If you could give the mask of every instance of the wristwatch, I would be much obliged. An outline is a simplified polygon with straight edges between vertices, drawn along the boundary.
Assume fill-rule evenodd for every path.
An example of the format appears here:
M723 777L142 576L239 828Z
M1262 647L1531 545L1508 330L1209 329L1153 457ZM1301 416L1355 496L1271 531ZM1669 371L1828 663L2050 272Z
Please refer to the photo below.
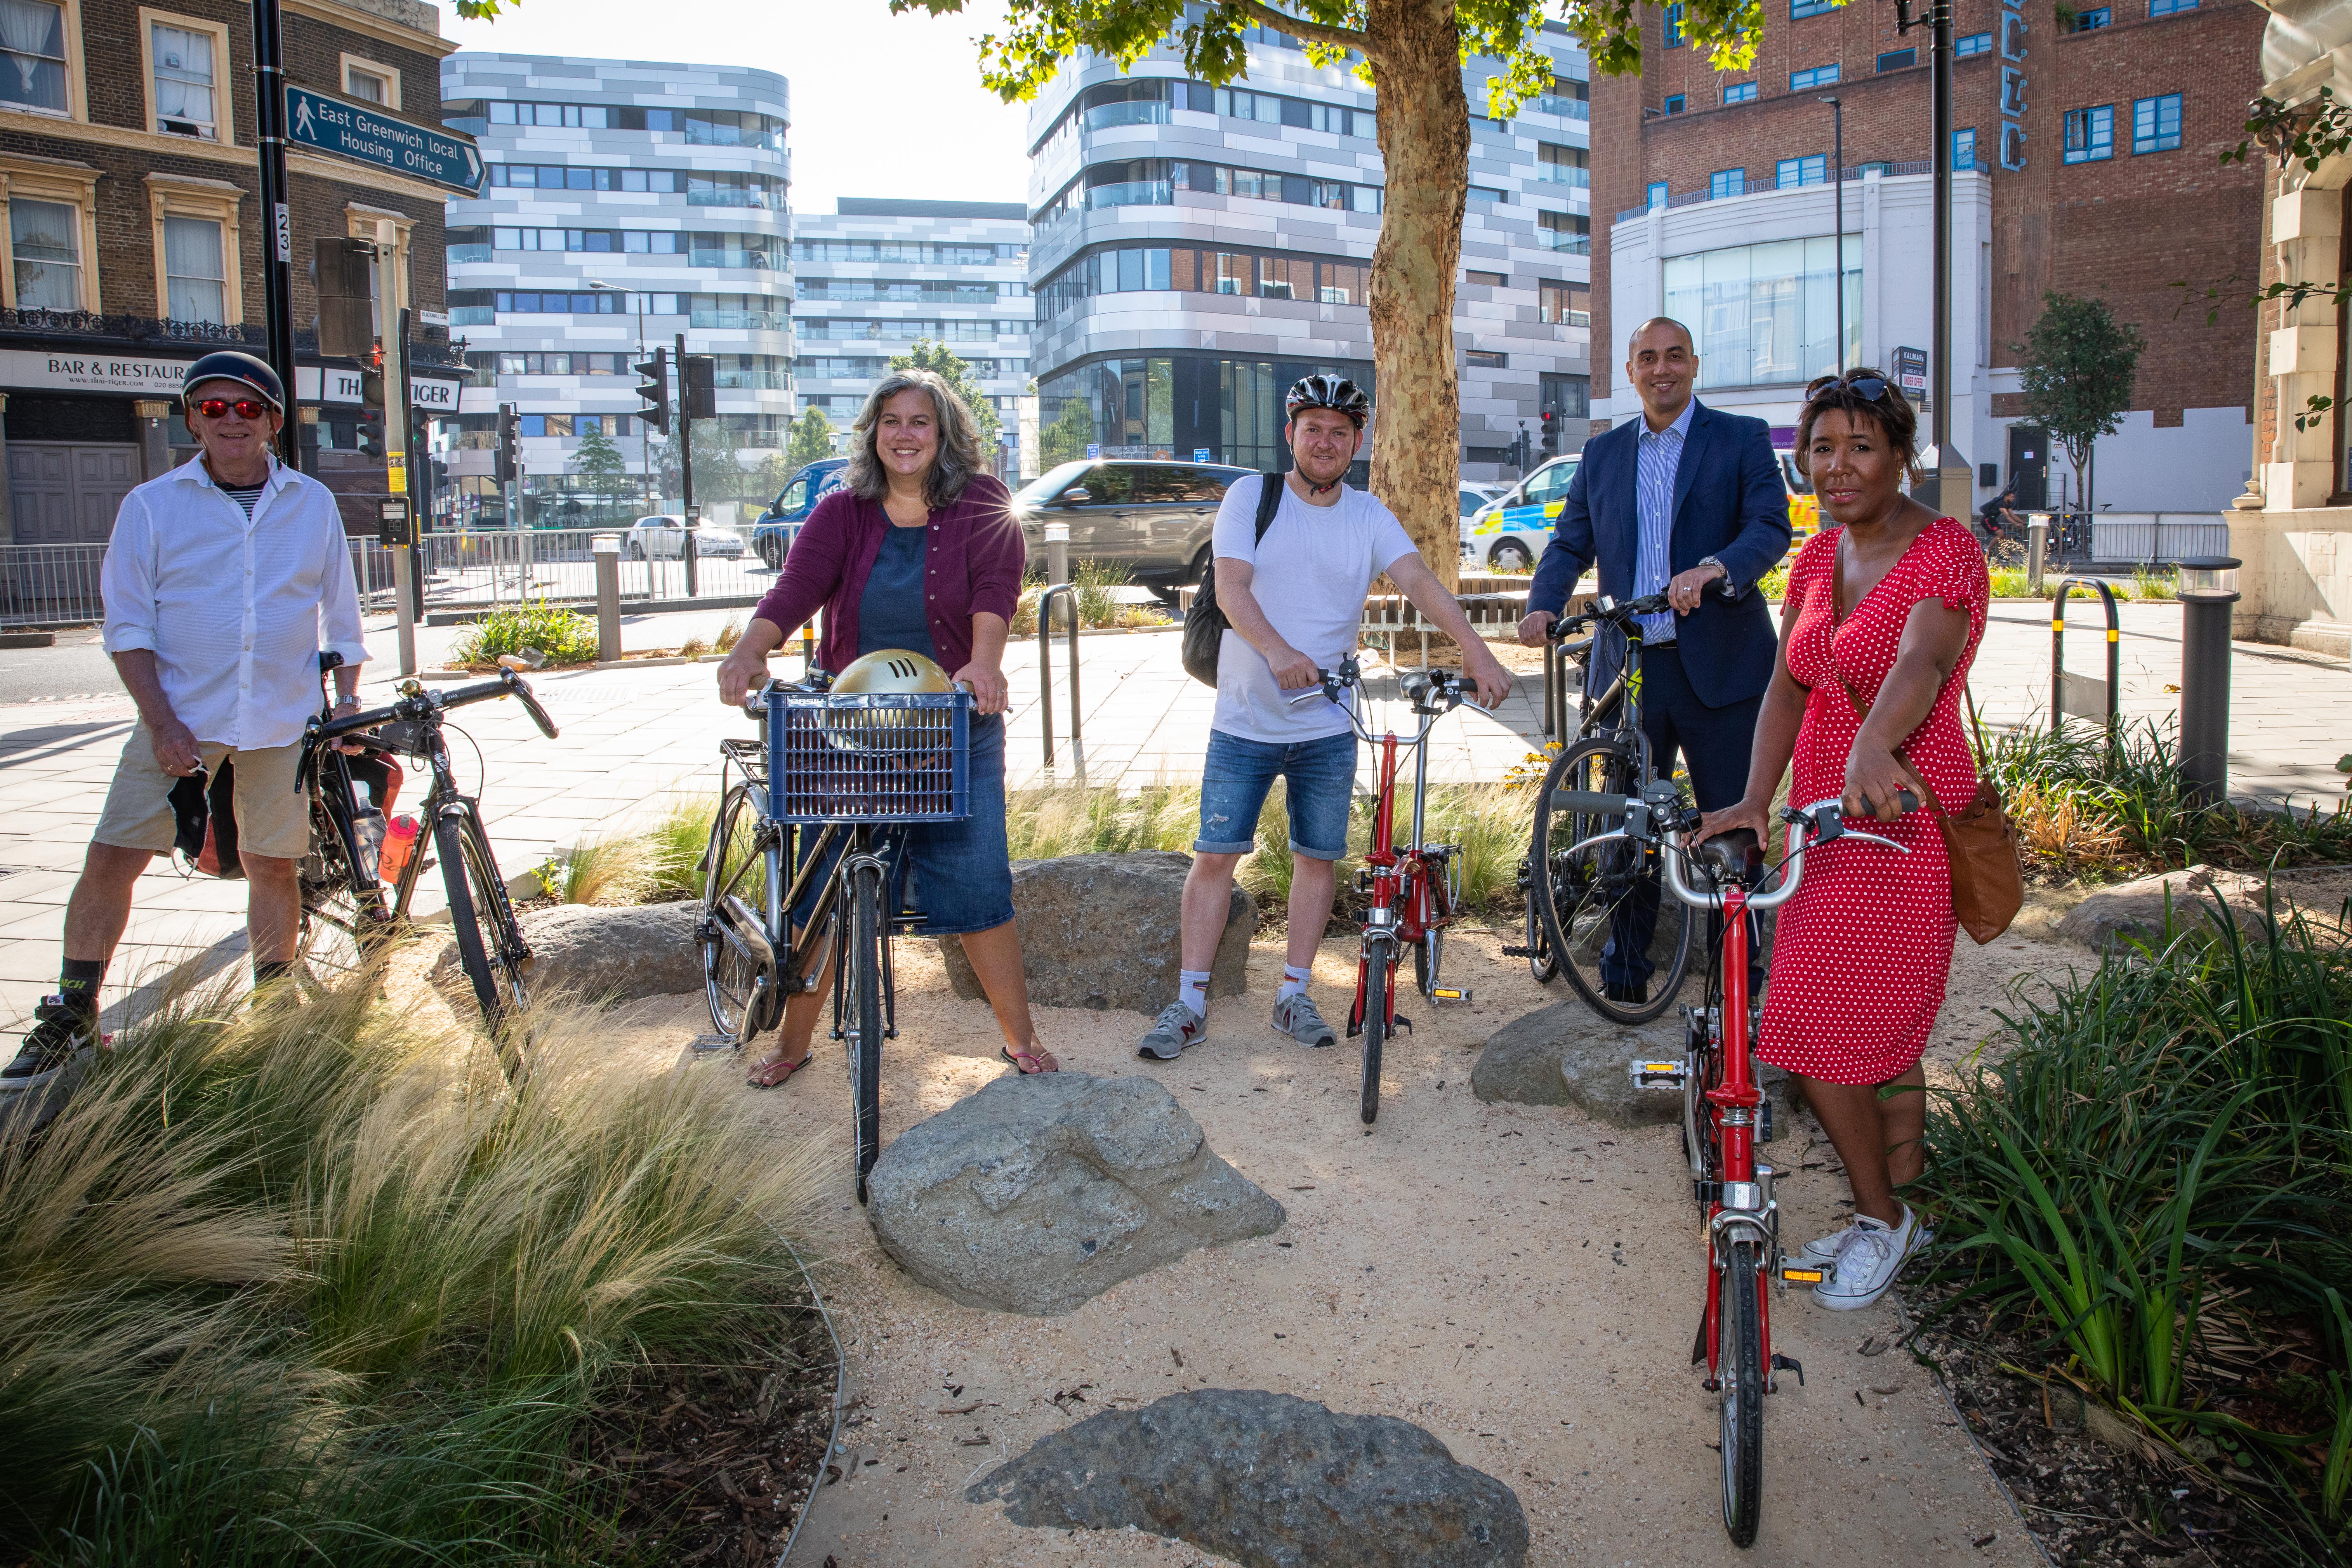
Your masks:
M1722 574L1722 580L1727 586L1730 584L1731 575L1727 566L1717 556L1709 555L1703 558L1696 563L1698 567L1713 566Z

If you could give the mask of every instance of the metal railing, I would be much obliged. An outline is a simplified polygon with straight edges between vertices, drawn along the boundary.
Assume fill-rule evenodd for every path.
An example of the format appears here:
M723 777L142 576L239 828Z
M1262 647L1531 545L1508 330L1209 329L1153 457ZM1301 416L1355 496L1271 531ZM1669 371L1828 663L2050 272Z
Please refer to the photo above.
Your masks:
M757 599L772 583L775 575L748 549L735 556L685 552L686 541L643 536L634 550L624 530L584 528L426 532L418 542L426 612L499 608L538 603L593 605L596 595L593 542L598 533L622 533L620 598L644 605Z
M69 544L19 544L0 546L0 626L22 627L89 624L103 619L99 582L106 545L73 542Z

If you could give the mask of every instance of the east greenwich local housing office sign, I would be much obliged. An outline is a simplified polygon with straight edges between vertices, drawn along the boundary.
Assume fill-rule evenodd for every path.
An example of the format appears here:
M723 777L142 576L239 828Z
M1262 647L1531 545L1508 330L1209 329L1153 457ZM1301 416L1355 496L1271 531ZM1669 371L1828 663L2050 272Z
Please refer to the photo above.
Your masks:
M91 391L170 399L178 396L185 372L194 361L105 353L82 354L0 349L0 387L18 391ZM296 394L298 402L355 405L362 401L361 376L357 370L298 366ZM428 412L457 413L459 383L454 379L411 376L411 404Z

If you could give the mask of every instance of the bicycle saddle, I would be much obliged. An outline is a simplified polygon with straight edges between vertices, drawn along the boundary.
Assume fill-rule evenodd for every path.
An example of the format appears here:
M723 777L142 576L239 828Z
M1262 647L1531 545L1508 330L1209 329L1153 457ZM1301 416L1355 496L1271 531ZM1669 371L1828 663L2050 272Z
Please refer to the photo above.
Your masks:
M1756 833L1742 827L1709 839L1696 847L1694 856L1716 880L1750 882L1762 875L1766 856Z

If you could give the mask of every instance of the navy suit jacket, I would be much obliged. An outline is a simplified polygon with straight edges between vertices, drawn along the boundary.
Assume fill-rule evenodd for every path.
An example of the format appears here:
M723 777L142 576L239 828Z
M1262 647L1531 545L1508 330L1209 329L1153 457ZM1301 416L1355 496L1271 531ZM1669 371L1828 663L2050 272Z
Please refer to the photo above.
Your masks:
M1787 492L1764 421L1696 405L1676 473L1669 552L1672 574L1680 574L1712 554L1727 567L1728 579L1709 588L1698 607L1677 618L1677 637L1685 672L1699 700L1716 708L1760 695L1772 677L1779 637L1756 582L1786 556L1791 537ZM1634 596L1633 571L1638 551L1637 436L1646 426L1639 416L1590 438L1530 588L1527 609L1559 613L1585 571L1598 561L1600 592L1620 601ZM1614 660L1605 652L1588 665L1598 679Z

